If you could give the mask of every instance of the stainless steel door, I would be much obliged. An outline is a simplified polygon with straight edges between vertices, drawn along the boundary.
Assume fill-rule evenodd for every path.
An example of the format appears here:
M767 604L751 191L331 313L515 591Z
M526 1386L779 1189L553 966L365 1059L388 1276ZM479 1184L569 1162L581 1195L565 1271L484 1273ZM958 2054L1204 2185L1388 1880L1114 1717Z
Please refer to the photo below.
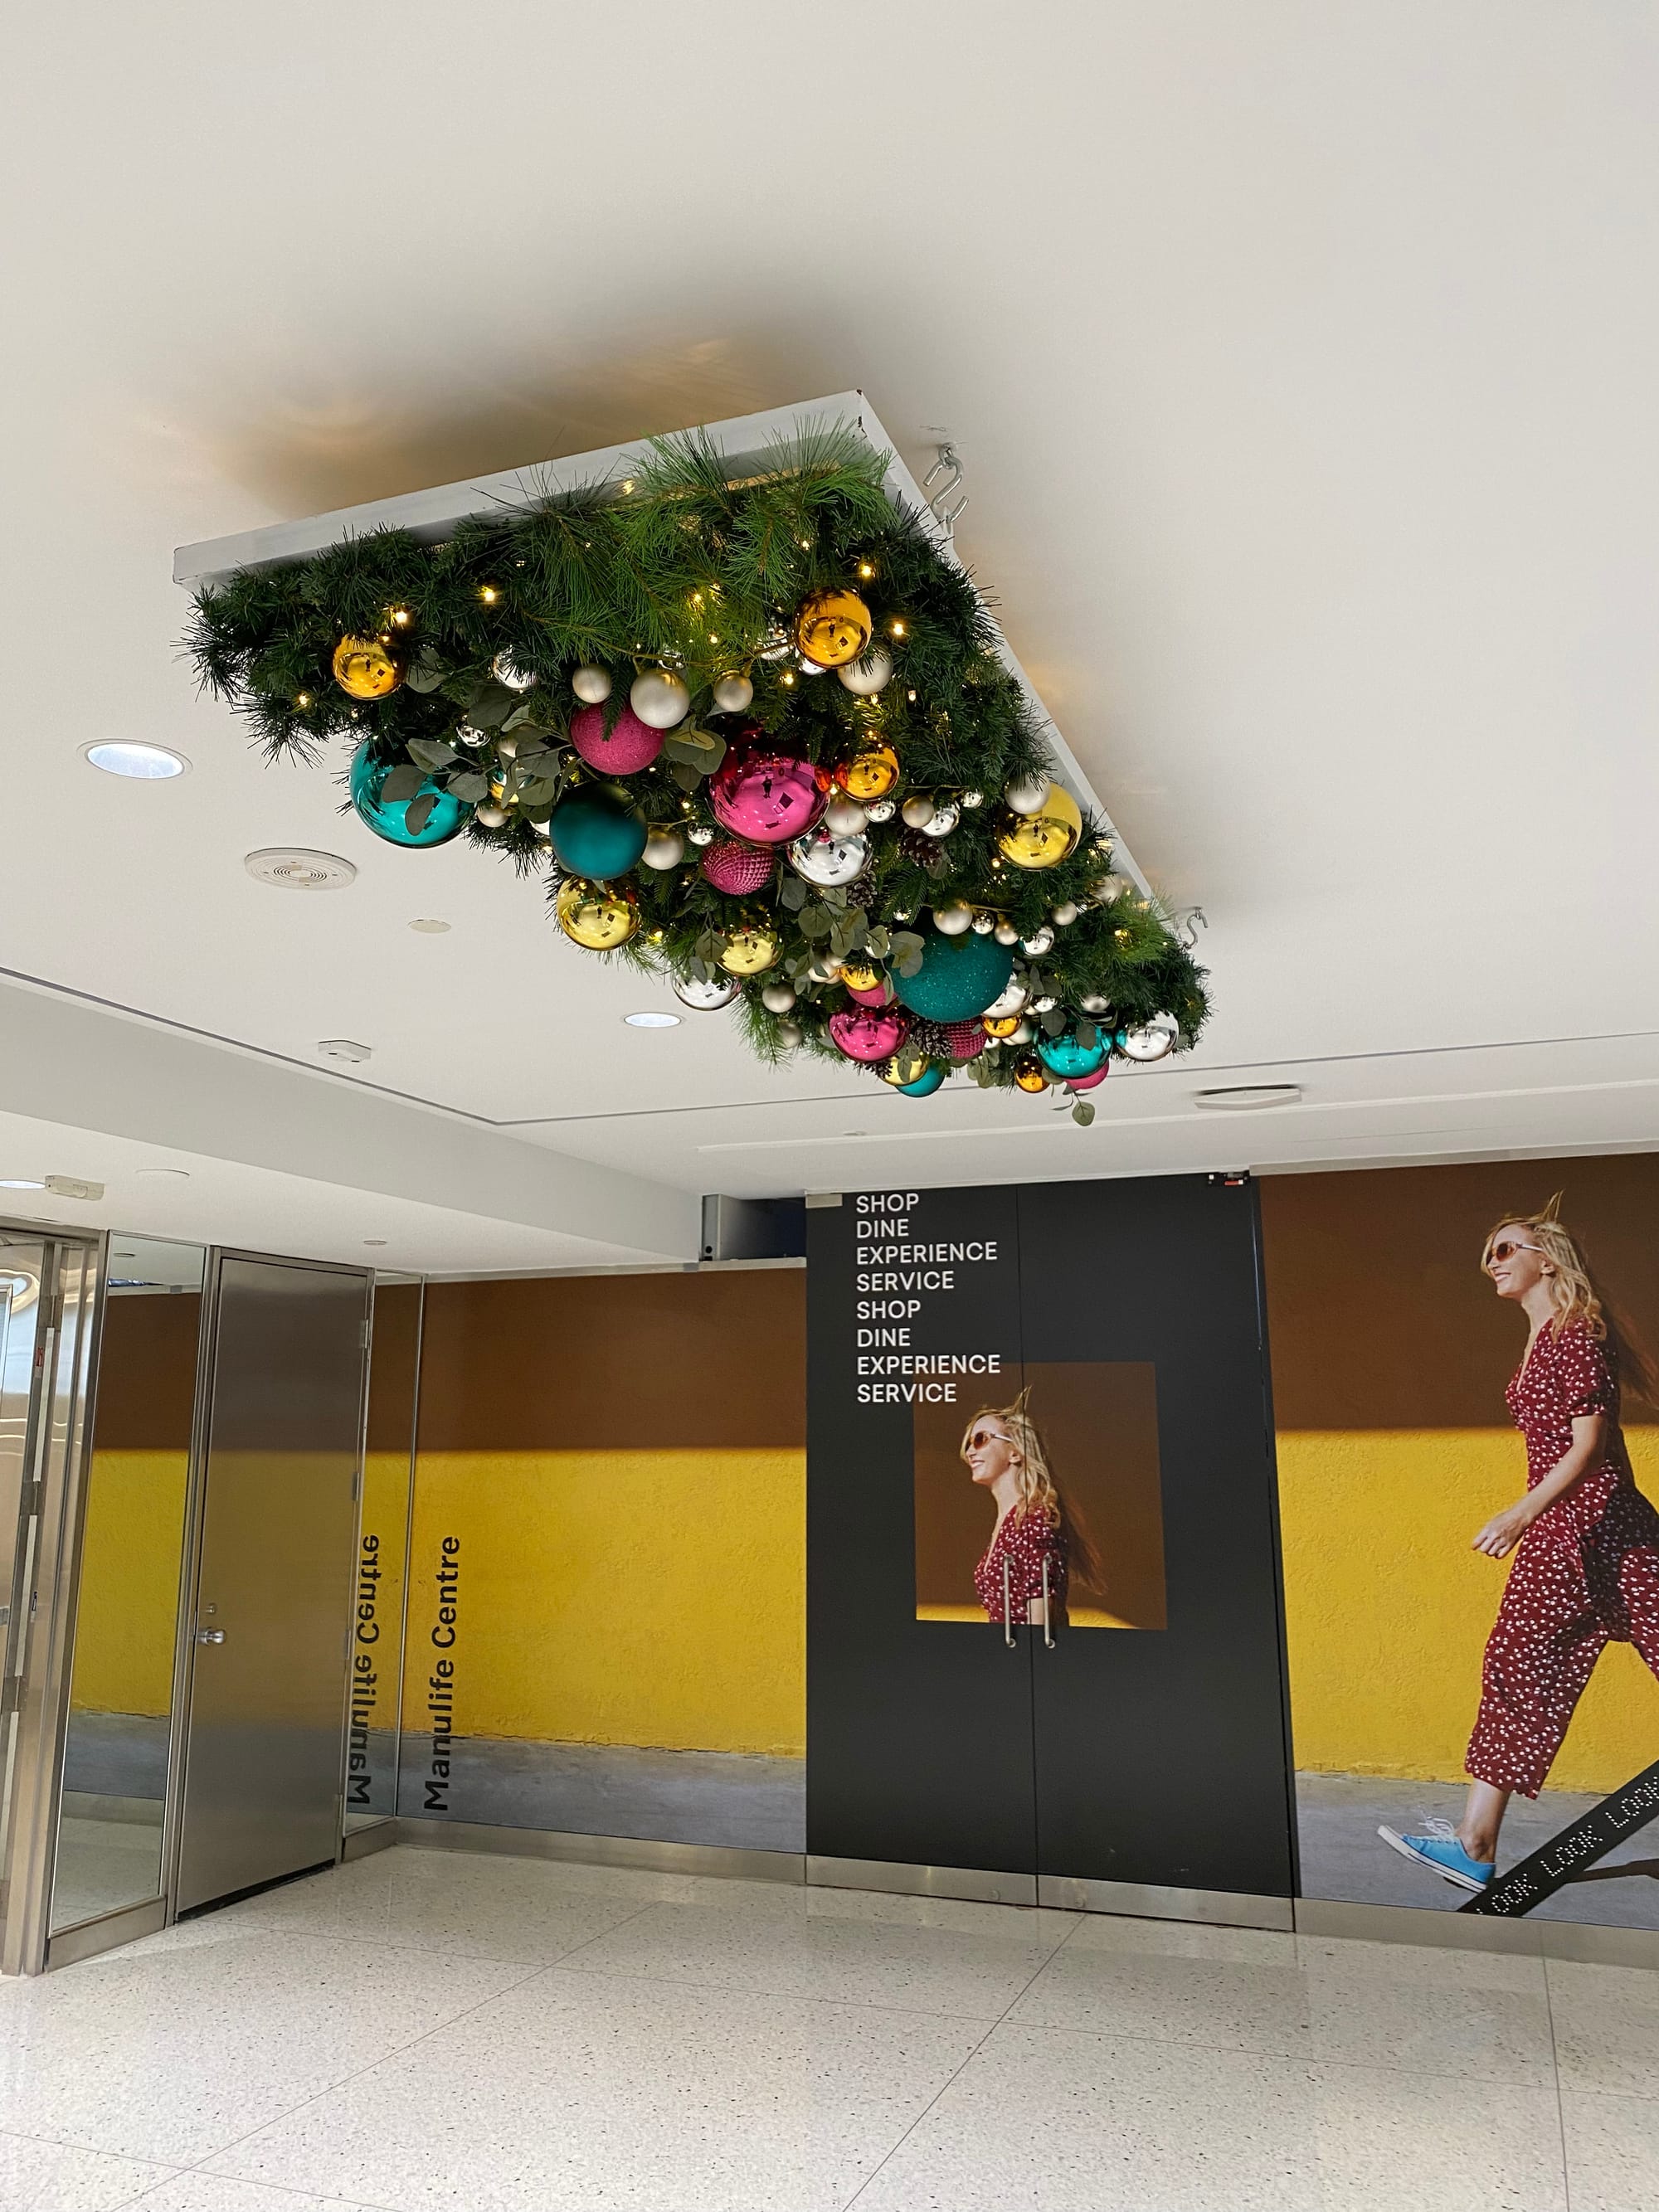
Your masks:
M339 1794L351 1600L356 1487L360 1463L368 1276L359 1273L224 1254L217 1258L207 1439L174 1910L183 1912L335 1858L340 1830Z

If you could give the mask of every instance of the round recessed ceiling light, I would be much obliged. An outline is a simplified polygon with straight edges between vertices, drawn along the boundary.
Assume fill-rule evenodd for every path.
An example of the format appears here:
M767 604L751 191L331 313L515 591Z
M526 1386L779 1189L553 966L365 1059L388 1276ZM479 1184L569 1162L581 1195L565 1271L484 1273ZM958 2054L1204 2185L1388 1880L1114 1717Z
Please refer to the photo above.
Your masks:
M642 1011L628 1013L623 1018L626 1024L636 1028L651 1030L662 1029L680 1025L680 1018L673 1013L661 1011Z
M1200 1091L1194 1094L1194 1103L1200 1108L1230 1110L1255 1110L1292 1104L1301 1100L1301 1086L1292 1084L1228 1087Z
M0 1179L0 1188L40 1190L46 1188L45 1179L38 1178L8 1177Z
M171 749L147 743L111 740L89 744L81 748L83 756L92 766L107 773L131 780L152 781L173 779L186 773L191 764L185 757Z
M372 1048L358 1042L343 1039L320 1040L316 1048L319 1054L332 1060L353 1063L367 1063L372 1057Z
M453 926L446 921L436 918L418 918L410 921L408 926L410 930L418 933L436 934L448 933Z
M244 860L248 872L257 880L276 888L308 891L344 888L356 879L356 865L340 856L307 848L271 848L250 852Z
M388 1240L385 1238L365 1238L363 1242L365 1248L384 1249L387 1243Z

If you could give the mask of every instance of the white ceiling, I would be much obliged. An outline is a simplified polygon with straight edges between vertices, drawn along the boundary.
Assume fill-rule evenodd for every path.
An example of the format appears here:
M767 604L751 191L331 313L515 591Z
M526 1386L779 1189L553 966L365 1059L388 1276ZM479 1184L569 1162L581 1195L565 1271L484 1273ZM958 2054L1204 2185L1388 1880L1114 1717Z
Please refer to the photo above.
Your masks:
M125 10L69 0L9 27L8 348L3 967L270 1055L271 1096L337 1099L349 1082L300 1070L326 1036L370 1042L372 1081L445 1113L368 1097L392 1189L366 1186L362 1135L283 1151L283 1128L182 1136L191 1075L163 1055L141 1101L110 1080L134 1024L87 1010L49 1115L20 1067L40 990L0 999L0 1172L82 1172L111 1182L106 1220L338 1255L405 1208L382 1265L530 1266L690 1251L686 1194L983 1180L1659 1144L1654 836L1659 805L1659 16L1640 5L1189 0L1189 5L653 5L232 9L192 1ZM342 818L327 776L261 766L178 661L174 544L856 385L919 468L945 425L969 471L960 545L997 596L1004 626L1142 866L1175 903L1203 903L1218 1011L1198 1056L1109 1082L1093 1130L1005 1097L898 1100L851 1073L761 1072L718 1016L642 1034L619 1015L659 1000L566 945L511 874L463 851L400 854ZM349 892L309 899L255 885L242 854L278 842L337 848L361 871ZM173 743L195 766L173 785L121 785L82 766L76 748L109 734ZM1297 1080L1302 1106L1227 1118L1193 1106L1206 1084ZM191 1186L118 1188L123 1145L164 1149L173 1106ZM418 1168L434 1133L496 1165L464 1189ZM558 1172L513 1219L519 1162L552 1152ZM613 1176L572 1227L586 1162Z

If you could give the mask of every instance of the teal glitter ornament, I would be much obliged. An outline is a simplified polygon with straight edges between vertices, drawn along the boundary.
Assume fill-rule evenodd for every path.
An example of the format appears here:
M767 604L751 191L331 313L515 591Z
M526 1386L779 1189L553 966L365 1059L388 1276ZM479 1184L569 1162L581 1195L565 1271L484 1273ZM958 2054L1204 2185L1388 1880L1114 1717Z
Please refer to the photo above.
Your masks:
M1085 1047L1075 1031L1068 1031L1053 1038L1044 1037L1038 1040L1036 1049L1044 1066L1054 1076L1065 1081L1092 1075L1105 1062L1109 1042L1097 1032L1095 1044Z
M896 994L901 1003L924 1018L945 1024L972 1019L982 1014L1006 989L1012 972L1012 950L998 944L994 936L969 933L952 937L930 930L925 943L920 968L914 975L896 977Z
M474 810L428 777L416 793L405 799L386 800L382 794L386 781L398 763L377 761L367 740L357 748L349 769L349 787L353 807L362 822L381 838L405 848L428 849L448 842L465 828ZM419 830L410 830L406 817L416 799L431 796L434 801Z
M641 814L603 786L585 785L558 801L550 816L547 831L558 861L568 873L598 882L607 882L635 867L644 852L648 828Z
M896 1086L901 1095L909 1097L925 1097L930 1096L942 1086L945 1079L946 1070L937 1062L929 1064L920 1077L911 1083Z

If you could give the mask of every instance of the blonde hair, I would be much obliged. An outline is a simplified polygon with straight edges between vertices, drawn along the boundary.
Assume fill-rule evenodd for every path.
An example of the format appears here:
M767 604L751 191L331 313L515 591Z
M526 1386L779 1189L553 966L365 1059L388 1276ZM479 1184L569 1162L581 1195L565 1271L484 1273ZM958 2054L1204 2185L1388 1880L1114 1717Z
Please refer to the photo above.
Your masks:
M1481 1255L1481 1269L1489 1270L1494 1243L1506 1228L1522 1230L1542 1256L1553 1311L1547 1325L1553 1334L1577 1323L1595 1340L1608 1345L1634 1394L1659 1404L1659 1380L1650 1359L1602 1294L1577 1238L1559 1216L1564 1194L1558 1192L1536 1213L1505 1213L1488 1235Z
M989 1418L1004 1423L1019 1460L1015 1471L1019 1498L1012 1517L1020 1522L1034 1514L1047 1528L1064 1533L1077 1579L1099 1586L1102 1571L1098 1555L1085 1527L1065 1500L1055 1480L1040 1431L1028 1408L1029 1391L1023 1389L1015 1400L1004 1407L983 1407L970 1419L963 1433L959 1455L966 1462L970 1438L979 1423Z

